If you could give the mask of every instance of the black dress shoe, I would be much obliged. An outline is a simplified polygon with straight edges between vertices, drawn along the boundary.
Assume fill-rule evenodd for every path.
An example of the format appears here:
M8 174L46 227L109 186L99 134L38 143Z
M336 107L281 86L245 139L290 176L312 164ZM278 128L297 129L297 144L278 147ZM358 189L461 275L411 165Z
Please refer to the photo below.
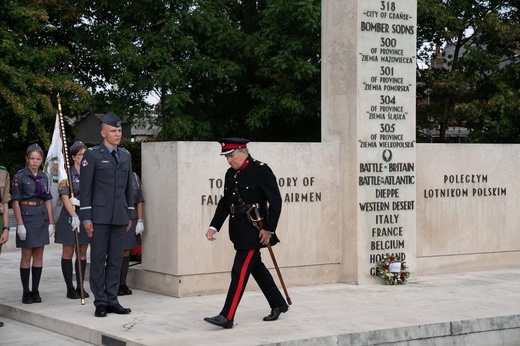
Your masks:
M120 285L118 292L118 296L131 295L132 295L132 292L126 284L122 285Z
M122 307L120 304L116 304L116 305L109 306L107 307L107 311L108 313L125 314L129 314L131 311L131 309Z
M276 321L279 317L281 313L284 313L288 311L289 310L289 306L286 304L283 305L279 307L272 308L271 313L270 315L264 317L263 320L266 321Z
M32 299L34 303L41 303L42 301L42 300L39 294L39 291L32 291L31 294Z
M233 327L233 321L228 319L223 316L219 314L219 315L212 317L207 317L203 320L211 324L222 327L226 329L229 329Z
M80 296L77 291L73 288L69 288L71 289L67 289L67 298L72 299L79 299L80 297Z
M107 315L107 307L104 305L100 305L96 307L95 314L96 317L106 317Z
M89 296L88 291L87 293L84 289L83 291L84 295L84 298L89 298ZM79 297L81 297L81 290L78 286L78 288L76 288L76 292L78 293Z
M22 303L25 304L32 304L33 302L33 300L31 296L30 292L24 292L22 298Z

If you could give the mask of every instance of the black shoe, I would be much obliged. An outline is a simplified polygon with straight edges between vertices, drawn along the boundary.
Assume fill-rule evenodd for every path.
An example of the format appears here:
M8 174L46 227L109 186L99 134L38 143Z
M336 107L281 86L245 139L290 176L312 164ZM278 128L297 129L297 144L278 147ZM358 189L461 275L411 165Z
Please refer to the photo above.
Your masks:
M116 305L109 306L107 307L107 311L108 313L125 314L129 314L131 311L131 309L122 307L120 304L116 304Z
M32 291L31 294L32 299L34 303L41 303L42 301L42 300L39 294L39 291Z
M208 322L208 323L228 329L233 328L233 321L228 319L223 316L219 314L219 315L212 317L208 317L204 318L204 321Z
M96 317L106 317L107 315L107 307L104 305L100 305L96 307L95 314Z
M122 285L120 285L118 292L118 296L131 295L132 293L132 292L126 284Z
M77 292L79 297L81 297L81 290L78 286L78 288L76 288L76 292ZM83 289L84 298L89 298L89 296L88 292L87 292L84 290Z
M3 327L4 325L4 323L0 321L0 327Z
M31 296L30 292L24 292L22 298L22 303L25 304L32 304L33 302L33 298Z
M79 299L80 297L80 296L74 288L69 288L71 289L67 289L67 292L66 297L70 299Z
M264 321L276 321L279 317L281 313L284 313L288 311L289 310L289 306L286 304L282 305L282 306L274 308L271 309L271 314L263 318Z

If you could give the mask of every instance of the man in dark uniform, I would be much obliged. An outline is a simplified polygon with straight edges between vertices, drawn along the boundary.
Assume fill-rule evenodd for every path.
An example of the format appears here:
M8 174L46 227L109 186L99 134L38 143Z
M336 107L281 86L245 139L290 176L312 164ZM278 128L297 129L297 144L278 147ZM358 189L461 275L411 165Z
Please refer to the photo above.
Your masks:
M86 151L81 164L80 177L81 175L80 216L86 231L91 238L90 243L91 247L90 254L91 263L90 268L90 286L95 298L95 317L105 317L107 313L128 314L131 310L120 305L118 299L119 280L127 229L130 227L134 212L131 155L126 149L118 147L122 136L121 120L114 114L105 114L101 120L101 134L103 138L103 143Z
M250 273L261 289L271 308L271 314L265 317L264 321L276 321L281 313L287 312L289 307L276 285L271 274L265 266L261 259L260 249L268 244L274 245L279 241L275 233L282 206L282 200L275 176L272 171L267 165L252 158L249 154L247 147L248 140L240 138L224 138L218 140L222 147L221 155L225 155L230 166L225 175L224 195L220 200L206 235L207 239L212 241L227 217L231 214L229 222L229 235L236 251L234 262L231 274L232 278L224 306L219 315L205 318L206 322L225 328L232 328L236 310L244 292ZM252 222L251 217L256 220L262 219L263 228L259 231Z

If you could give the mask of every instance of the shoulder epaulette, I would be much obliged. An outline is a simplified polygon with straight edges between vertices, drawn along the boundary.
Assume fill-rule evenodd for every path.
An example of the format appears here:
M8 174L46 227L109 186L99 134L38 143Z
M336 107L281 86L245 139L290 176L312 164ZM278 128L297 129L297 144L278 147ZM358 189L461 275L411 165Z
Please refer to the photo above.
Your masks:
M98 146L94 146L89 148L86 150L93 151L91 150L96 150L100 147Z
M22 173L24 169L25 168L23 168L19 170L15 173L17 174Z
M125 152L128 153L130 152L125 148L123 147L119 147L120 150Z
M267 166L267 163L262 162L255 159L253 161L256 165L263 166Z

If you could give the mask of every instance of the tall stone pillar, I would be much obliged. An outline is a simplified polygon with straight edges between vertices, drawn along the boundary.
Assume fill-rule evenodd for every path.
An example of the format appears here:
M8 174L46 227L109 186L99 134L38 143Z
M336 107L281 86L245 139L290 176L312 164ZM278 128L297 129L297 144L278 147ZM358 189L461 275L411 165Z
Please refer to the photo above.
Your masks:
M413 0L388 1L372 0L327 0L322 3L322 142L339 142L340 149L341 195L341 254L340 281L360 284L376 282L376 265L383 253L401 253L413 273L415 267L416 247L415 127L416 29L417 2Z

